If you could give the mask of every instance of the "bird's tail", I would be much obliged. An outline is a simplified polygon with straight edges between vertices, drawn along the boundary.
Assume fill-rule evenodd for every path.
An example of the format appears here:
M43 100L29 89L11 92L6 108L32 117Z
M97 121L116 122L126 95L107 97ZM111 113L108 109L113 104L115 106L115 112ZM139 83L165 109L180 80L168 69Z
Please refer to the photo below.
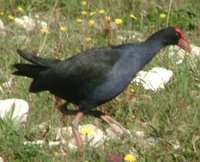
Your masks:
M35 65L20 63L18 64L14 64L14 66L17 70L14 72L12 73L15 75L26 76L32 78L36 78L40 72L44 70L45 68Z
M24 50L17 49L17 52L21 57L35 65L37 65L43 67L51 67L56 63L60 61L59 59L46 58L42 58L35 55Z
M18 48L17 52L21 57L28 61L32 63L32 64L19 63L15 64L14 65L14 66L17 70L14 72L12 73L15 75L26 76L32 78L36 78L39 74L40 72L45 70L51 67L56 63L60 61L61 60L55 59L48 59L39 57L24 50L19 50Z

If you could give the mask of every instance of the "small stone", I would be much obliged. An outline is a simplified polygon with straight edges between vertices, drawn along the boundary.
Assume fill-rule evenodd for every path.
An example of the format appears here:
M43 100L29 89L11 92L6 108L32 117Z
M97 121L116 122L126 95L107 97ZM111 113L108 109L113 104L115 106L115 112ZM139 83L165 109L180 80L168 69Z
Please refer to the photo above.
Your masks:
M2 20L0 20L0 35L5 36L5 31L4 22L3 24Z
M0 162L4 162L3 156L2 158L0 155Z
M15 19L15 24L19 27L24 29L29 32L30 31L32 31L36 26L36 21L32 18L28 16L22 16L24 17L16 18Z
M192 51L191 49L191 54L200 58L200 47L193 45L191 45Z
M88 124L84 125L79 125L79 131L81 135L81 139L82 139L84 143L88 143L91 145L89 146L95 147L99 146L103 144L106 138L103 131L101 130L97 127L92 124ZM69 141L65 142L68 144L69 148L74 149L76 149L77 148L72 131L72 129L70 125L69 127L57 128L55 129L56 135L56 139L54 140L61 141L59 140L64 141L62 140L66 141L66 139ZM84 131L84 129L87 129L87 131ZM91 131L88 131L89 130ZM90 133L87 133L88 132Z
M27 102L25 100L19 99L8 99L4 100L0 100L0 117L3 119L9 118L13 120L14 121L21 123L23 123L27 122L27 115L29 110L29 106Z
M90 145L94 147L95 147L99 146L103 144L105 140L105 137L104 132L97 127L92 124L85 124L87 125L83 125L79 126L79 132L82 132L80 131L82 130L87 128L87 129L91 131L91 133L87 135L82 133L81 134L81 136L84 142L89 142Z
M145 136L145 135L144 131L135 131L135 135L139 138L144 138Z
M134 82L139 85L141 85L147 90L158 91L156 90L162 89L164 88L166 83L169 82L170 78L173 76L173 72L164 68L159 67L155 67L148 71L149 72L144 71L140 71L137 75L133 80L132 82Z
M149 145L153 146L157 144L158 143L158 139L154 137L151 137L146 140Z
M35 141L26 141L22 144L27 145L39 145L41 148L45 143L45 141L43 140L37 140Z

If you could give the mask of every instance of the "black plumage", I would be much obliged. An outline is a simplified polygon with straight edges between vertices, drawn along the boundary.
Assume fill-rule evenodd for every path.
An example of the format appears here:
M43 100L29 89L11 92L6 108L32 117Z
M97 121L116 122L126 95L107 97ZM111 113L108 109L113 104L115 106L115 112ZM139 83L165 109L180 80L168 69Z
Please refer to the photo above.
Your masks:
M140 43L130 43L109 47L86 50L66 60L50 59L41 58L22 50L17 50L18 54L26 60L33 64L18 63L13 66L18 70L12 74L26 76L34 79L30 86L30 92L38 92L47 90L51 93L61 98L78 106L81 112L87 113L86 112L112 99L122 92L136 75L155 55L161 48L170 45L178 45L186 51L190 51L189 45L186 39L184 38L180 29L176 27L168 27L155 33L145 41ZM77 122L78 124L80 118L78 116Z

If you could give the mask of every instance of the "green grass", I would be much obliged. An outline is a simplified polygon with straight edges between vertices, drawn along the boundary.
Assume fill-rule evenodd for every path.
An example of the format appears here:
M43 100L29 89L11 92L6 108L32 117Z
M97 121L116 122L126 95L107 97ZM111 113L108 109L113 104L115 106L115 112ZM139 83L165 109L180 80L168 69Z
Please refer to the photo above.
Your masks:
M131 92L129 88L116 99L98 108L111 115L129 129L144 131L147 137L155 137L160 141L155 146L149 147L143 147L137 139L133 138L123 138L119 140L109 141L103 147L93 148L87 147L80 151L75 151L60 147L56 148L23 145L23 141L43 139L49 141L53 139L54 133L51 129L45 137L38 129L38 125L44 122L48 122L50 128L61 126L62 124L60 120L61 115L54 107L55 98L47 92L36 94L29 94L28 89L30 79L19 77L14 77L10 74L14 71L12 64L22 61L16 54L16 48L25 48L31 51L40 52L40 56L49 57L67 58L78 52L89 48L105 46L109 44L117 44L138 41L138 38L132 38L131 34L138 32L142 33L141 38L142 40L158 29L166 26L167 17L162 20L159 16L160 13L168 14L169 8L169 1L165 1L153 0L149 1L129 0L117 0L109 1L105 0L93 1L88 1L88 7L81 6L79 0L59 0L61 1L46 0L42 2L38 0L11 1L3 0L1 3L0 10L5 13L0 17L3 21L7 30L5 37L1 37L0 42L0 78L1 84L13 77L13 86L1 92L1 99L12 98L22 98L29 102L31 108L28 117L28 121L25 127L19 128L15 127L11 121L6 121L0 120L0 154L8 161L67 161L71 162L86 161L104 161L105 157L111 153L120 152L125 155L135 148L138 154L138 161L158 161L196 162L200 160L200 130L199 126L200 120L200 71L199 60L195 67L191 66L190 61L186 58L183 64L177 66L173 60L168 58L168 50L162 50L145 69L149 69L154 66L161 66L173 70L174 74L172 79L165 89L158 92L145 91L142 87L133 86L136 93ZM200 23L199 14L200 7L195 0L174 0L169 15L169 25L177 25L182 27L185 35L190 42L199 45L200 41L199 37L200 33L199 27ZM34 16L38 14L41 20L46 21L49 25L49 35L41 34L39 26L29 33L22 29L17 28L12 21L6 17L10 14L16 17L26 14ZM82 10L91 11L97 11L100 9L104 9L107 15L111 16L111 21L118 17L124 20L123 25L119 26L111 36L106 35L103 31L104 15L97 15L92 18L97 22L97 27L91 26L86 22L92 17L88 16L84 17L80 14ZM94 118L85 118L81 123L93 123ZM67 27L67 32L61 32L58 27L62 25ZM18 4L24 9L26 13L20 13L17 9ZM180 149L174 149L173 144L179 141ZM135 21L131 20L129 14L133 14L138 18ZM85 23L77 23L76 18L81 18L85 20ZM68 117L65 125L69 125L73 117ZM128 39L122 40L118 39L119 35ZM87 42L86 37L90 37L91 41ZM55 19L55 11L59 16ZM64 154L58 156L63 150Z

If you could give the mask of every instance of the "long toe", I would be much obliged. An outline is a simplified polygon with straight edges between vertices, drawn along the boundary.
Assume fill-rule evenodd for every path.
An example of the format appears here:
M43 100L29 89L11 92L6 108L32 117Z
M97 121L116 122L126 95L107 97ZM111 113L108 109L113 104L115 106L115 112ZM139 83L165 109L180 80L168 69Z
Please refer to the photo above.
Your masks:
M121 125L121 124L111 117L107 115L101 115L101 117L105 122L109 124L114 131L121 134L126 133L128 133L128 130Z

